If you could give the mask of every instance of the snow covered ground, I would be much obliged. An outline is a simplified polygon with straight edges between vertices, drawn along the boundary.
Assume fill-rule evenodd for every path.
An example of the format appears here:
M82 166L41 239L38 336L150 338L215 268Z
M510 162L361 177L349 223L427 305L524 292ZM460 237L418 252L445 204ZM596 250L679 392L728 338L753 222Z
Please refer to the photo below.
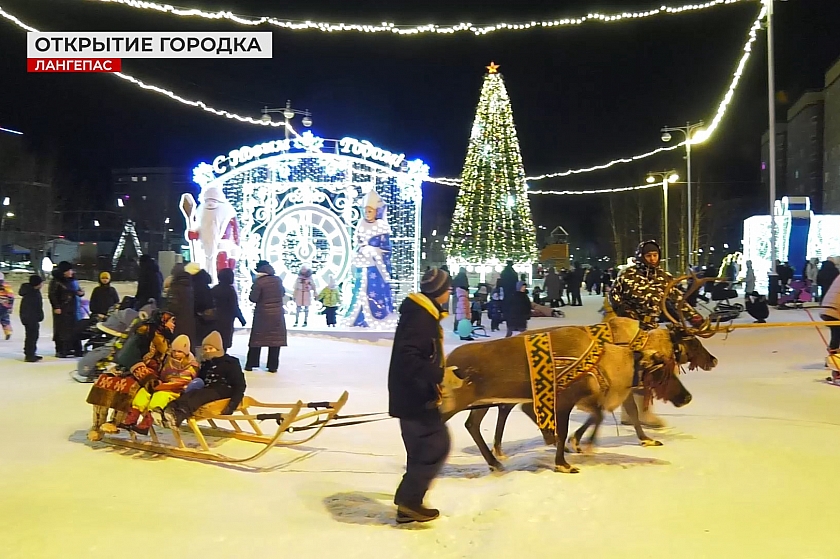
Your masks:
M568 457L582 469L578 476L553 473L553 454L521 411L512 413L506 434L507 472L491 475L463 426L465 413L452 420L453 447L449 462L429 496L429 504L442 509L443 518L424 526L395 527L392 496L403 470L404 454L395 421L327 430L303 448L274 449L255 464L259 469L236 468L123 451L84 440L91 413L84 400L91 385L76 384L67 375L74 361L53 359L48 323L41 334L42 364L22 363L20 325L11 341L0 341L0 551L1 558L289 558L293 557L382 558L632 557L637 558L825 558L840 557L840 502L836 480L840 454L840 389L823 384L824 345L812 328L741 331L706 342L722 363L712 373L693 372L683 379L695 398L685 409L657 406L671 427L653 435L665 443L660 448L641 448L628 428L606 423L596 455ZM278 373L248 373L249 393L263 401L325 400L351 392L345 414L387 410L386 376L391 344L342 341L292 334ZM599 301L591 296L580 310L567 308L566 320L536 319L530 326L597 322ZM245 455L250 443L225 441L223 453ZM779 311L770 320L808 320L802 311ZM244 356L247 336L238 333L233 354ZM491 439L495 412L485 422L485 438ZM459 343L450 333L449 349Z

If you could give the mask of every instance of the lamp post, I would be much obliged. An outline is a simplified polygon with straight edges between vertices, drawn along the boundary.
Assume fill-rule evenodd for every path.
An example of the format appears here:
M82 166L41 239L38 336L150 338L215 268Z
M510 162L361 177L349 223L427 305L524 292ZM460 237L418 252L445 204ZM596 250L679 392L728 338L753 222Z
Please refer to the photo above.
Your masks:
M293 109L289 100L288 99L285 108L268 108L267 106L262 109L263 116L261 118L262 122L271 123L271 118L270 113L281 113L285 120L285 137L288 141L289 137L290 122L294 117L296 115L304 115L301 121L304 127L311 127L312 123L311 114L309 110L301 111L297 109Z
M674 170L669 171L648 173L646 180L649 184L657 183L658 179L662 181L663 193L663 260L665 271L669 271L669 227L668 214L669 210L668 201L668 184L675 183L679 180L679 176Z
M4 197L2 204L2 216L0 216L0 268L5 262L5 224L6 218L13 218L15 214L7 208L10 206L10 197Z
M693 133L697 130L701 130L705 125L702 120L697 123L693 124L687 122L685 127L663 127L661 138L663 142L670 142L672 138L671 132L679 132L683 133L685 140L687 168L687 210L688 222L687 245L687 250L689 257L689 264L693 254L693 225L692 202L692 179L691 148L693 141Z
M777 304L780 287L778 283L778 274L776 269L777 251L776 237L777 227L775 212L777 170L776 159L776 121L775 86L774 41L774 30L773 26L774 8L774 0L763 0L767 5L767 17L766 21L767 37L768 81L769 141L769 194L771 230L770 235L770 265L768 295L768 302L772 305Z

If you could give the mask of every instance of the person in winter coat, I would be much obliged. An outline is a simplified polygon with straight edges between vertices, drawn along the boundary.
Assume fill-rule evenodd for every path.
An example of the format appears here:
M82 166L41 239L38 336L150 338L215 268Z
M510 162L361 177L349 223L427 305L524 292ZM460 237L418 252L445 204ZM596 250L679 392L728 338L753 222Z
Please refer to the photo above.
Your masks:
M268 347L267 369L269 372L276 373L279 366L280 348L287 345L287 334L283 306L285 291L281 281L275 274L273 267L268 262L263 260L257 263L256 271L257 277L252 286L249 299L255 306L245 370L250 372L254 367L259 367L261 348Z
M617 316L632 318L639 321L641 329L652 330L657 328L661 315L661 304L664 298L668 304L675 305L682 293L677 286L673 287L671 292L666 293L666 287L673 277L660 268L660 247L656 241L651 240L642 243L638 246L634 265L625 269L616 281L610 293L609 302ZM653 413L652 406L645 408L643 392L636 390L633 396L640 411L640 418L643 424L652 427L662 427L665 423ZM681 309L695 328L704 322L702 316L687 303L682 303ZM623 416L622 421L629 420Z
M21 298L20 311L20 321L24 327L25 335L24 348L25 362L38 362L43 358L37 355L37 342L39 335L40 324L44 319L42 291L43 281L39 275L31 275L27 284L23 284L18 292Z
M147 304L150 300L154 300L157 306L160 304L163 280L158 264L150 255L146 254L141 256L139 262L138 283L135 298L135 309L138 310Z
M336 314L341 301L341 295L339 290L336 285L334 278L330 278L328 286L324 288L318 296L318 300L324 305L326 318L327 327L336 327Z
M201 348L201 366L197 377L203 381L203 387L185 392L167 405L163 412L164 421L171 428L176 428L205 404L219 400L230 399L222 414L227 415L232 414L238 407L242 400L247 386L245 377L238 359L225 353L220 332L214 331L204 338Z
M576 261L573 268L569 273L568 288L570 296L570 302L571 306L582 306L581 290L584 277L584 271Z
M601 278L601 291L604 295L608 292L612 285L613 279L612 273L610 269L603 272Z
M458 296L458 288L463 289L467 294L469 291L469 281L467 275L466 268L461 267L457 275L451 279L452 305L452 312L454 316L453 330L457 333L460 320L469 315L469 302L466 303L466 313L464 313L463 301Z
M471 308L468 289L460 287L456 287L454 291L456 300L455 311L455 318L456 332L459 332L458 326L463 319L469 321L471 317ZM462 334L461 339L467 341L473 338L470 336L463 336Z
M504 320L502 305L502 300L501 287L492 292L491 298L487 305L487 312L491 322L491 332L498 331L500 325Z
M99 284L92 292L89 305L90 313L101 318L108 314L109 309L120 302L119 296L116 290L110 283L111 277L108 272L101 272L99 275Z
M837 276L840 275L840 272L836 266L835 262L830 258L829 258L823 262L817 277L817 282L820 288L820 301L822 301L832 285Z
M554 268L551 267L545 277L544 285L546 296L546 302L553 308L560 306L566 306L562 299L561 279Z
M205 270L201 269L199 263L191 262L185 266L185 270L191 275L192 279L196 330L195 335L197 340L202 340L211 332L216 330L216 314L212 292L210 286L212 279L209 273Z
M190 339L192 352L196 352L198 341L196 334L196 326L195 305L192 277L185 269L184 264L180 263L174 266L171 273L172 278L167 297L166 309L176 317L176 324L174 335L185 335Z
M309 308L313 298L317 298L317 295L312 277L312 271L306 266L302 266L295 282L293 297L296 305L296 311L294 327L298 326L301 309L304 313L303 327L307 327Z
M10 340L12 332L11 318L14 302L14 292L10 285L5 280L4 274L0 271L0 321L6 340Z
M838 275L833 282L823 298L822 305L821 318L825 321L836 321L840 320L840 275ZM830 354L837 354L840 349L840 326L830 326L831 337L828 349Z
M153 422L152 411L162 411L169 403L177 398L197 375L199 366L190 350L191 342L186 336L182 335L175 338L169 346L158 375L159 382L148 388L140 388L133 399L130 412L118 427L129 430L146 436ZM142 414L143 420L138 423Z
M505 316L505 320L507 325L507 332L505 337L511 337L516 332L523 332L527 330L527 324L531 314L531 301L528 296L527 284L521 280L517 285L515 291L508 297L509 303Z
M84 296L84 291L80 289L74 278L74 271L72 266L69 262L63 261L52 271L53 276L49 288L49 299L53 312L54 341L56 342L56 357L65 358L74 356L78 357L82 356L81 342L77 337L75 332L80 310L80 297Z
M389 414L398 419L407 456L406 471L395 493L394 502L397 507L397 523L429 522L439 516L439 510L424 506L424 498L432 482L444 464L450 449L450 437L438 408L439 386L443 381L445 364L443 342L443 330L439 322L447 315L441 306L447 301L450 289L450 277L445 271L432 268L424 274L420 283L420 293L412 293L402 303L399 310L400 316L394 339L388 375Z
M752 266L752 261L748 260L745 264L746 264L745 280L745 297L749 297L755 290L756 279L754 270Z
M234 273L232 269L227 268L218 271L218 284L211 289L215 311L215 318L216 330L221 333L225 351L229 350L232 345L232 337L234 329L234 320L238 319L243 327L247 325L239 306L237 293L234 287Z

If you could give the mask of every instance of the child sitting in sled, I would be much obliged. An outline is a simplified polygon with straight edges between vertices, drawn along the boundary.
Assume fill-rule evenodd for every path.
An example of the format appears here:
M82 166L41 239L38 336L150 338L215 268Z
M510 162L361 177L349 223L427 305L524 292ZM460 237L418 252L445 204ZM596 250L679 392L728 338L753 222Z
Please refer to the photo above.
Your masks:
M200 353L201 365L197 378L204 382L200 388L187 391L165 407L163 415L165 426L175 429L204 405L213 401L228 399L229 403L221 415L230 415L237 409L243 398L246 388L246 380L239 361L236 357L226 354L222 338L218 331L213 331L203 340Z
M145 435L148 433L153 421L151 411L161 411L181 394L198 373L198 364L190 351L190 339L185 335L179 335L171 344L162 365L159 375L160 382L154 386L151 392L145 388L139 388L132 402L132 408L120 427ZM138 425L141 414L143 418Z

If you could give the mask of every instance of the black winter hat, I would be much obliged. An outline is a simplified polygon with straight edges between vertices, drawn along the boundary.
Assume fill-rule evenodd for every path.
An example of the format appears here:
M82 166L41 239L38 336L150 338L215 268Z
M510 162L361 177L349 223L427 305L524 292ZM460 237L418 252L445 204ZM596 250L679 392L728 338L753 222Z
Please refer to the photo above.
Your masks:
M432 268L424 273L420 283L420 292L434 299L449 291L451 283L450 275L445 271L436 268Z
M29 278L29 282L28 282L32 287L36 287L42 284L43 283L43 279L38 275L31 275Z
M658 244L654 241L647 241L641 245L639 251L639 255L643 256L648 253L653 252L661 253L660 248Z

